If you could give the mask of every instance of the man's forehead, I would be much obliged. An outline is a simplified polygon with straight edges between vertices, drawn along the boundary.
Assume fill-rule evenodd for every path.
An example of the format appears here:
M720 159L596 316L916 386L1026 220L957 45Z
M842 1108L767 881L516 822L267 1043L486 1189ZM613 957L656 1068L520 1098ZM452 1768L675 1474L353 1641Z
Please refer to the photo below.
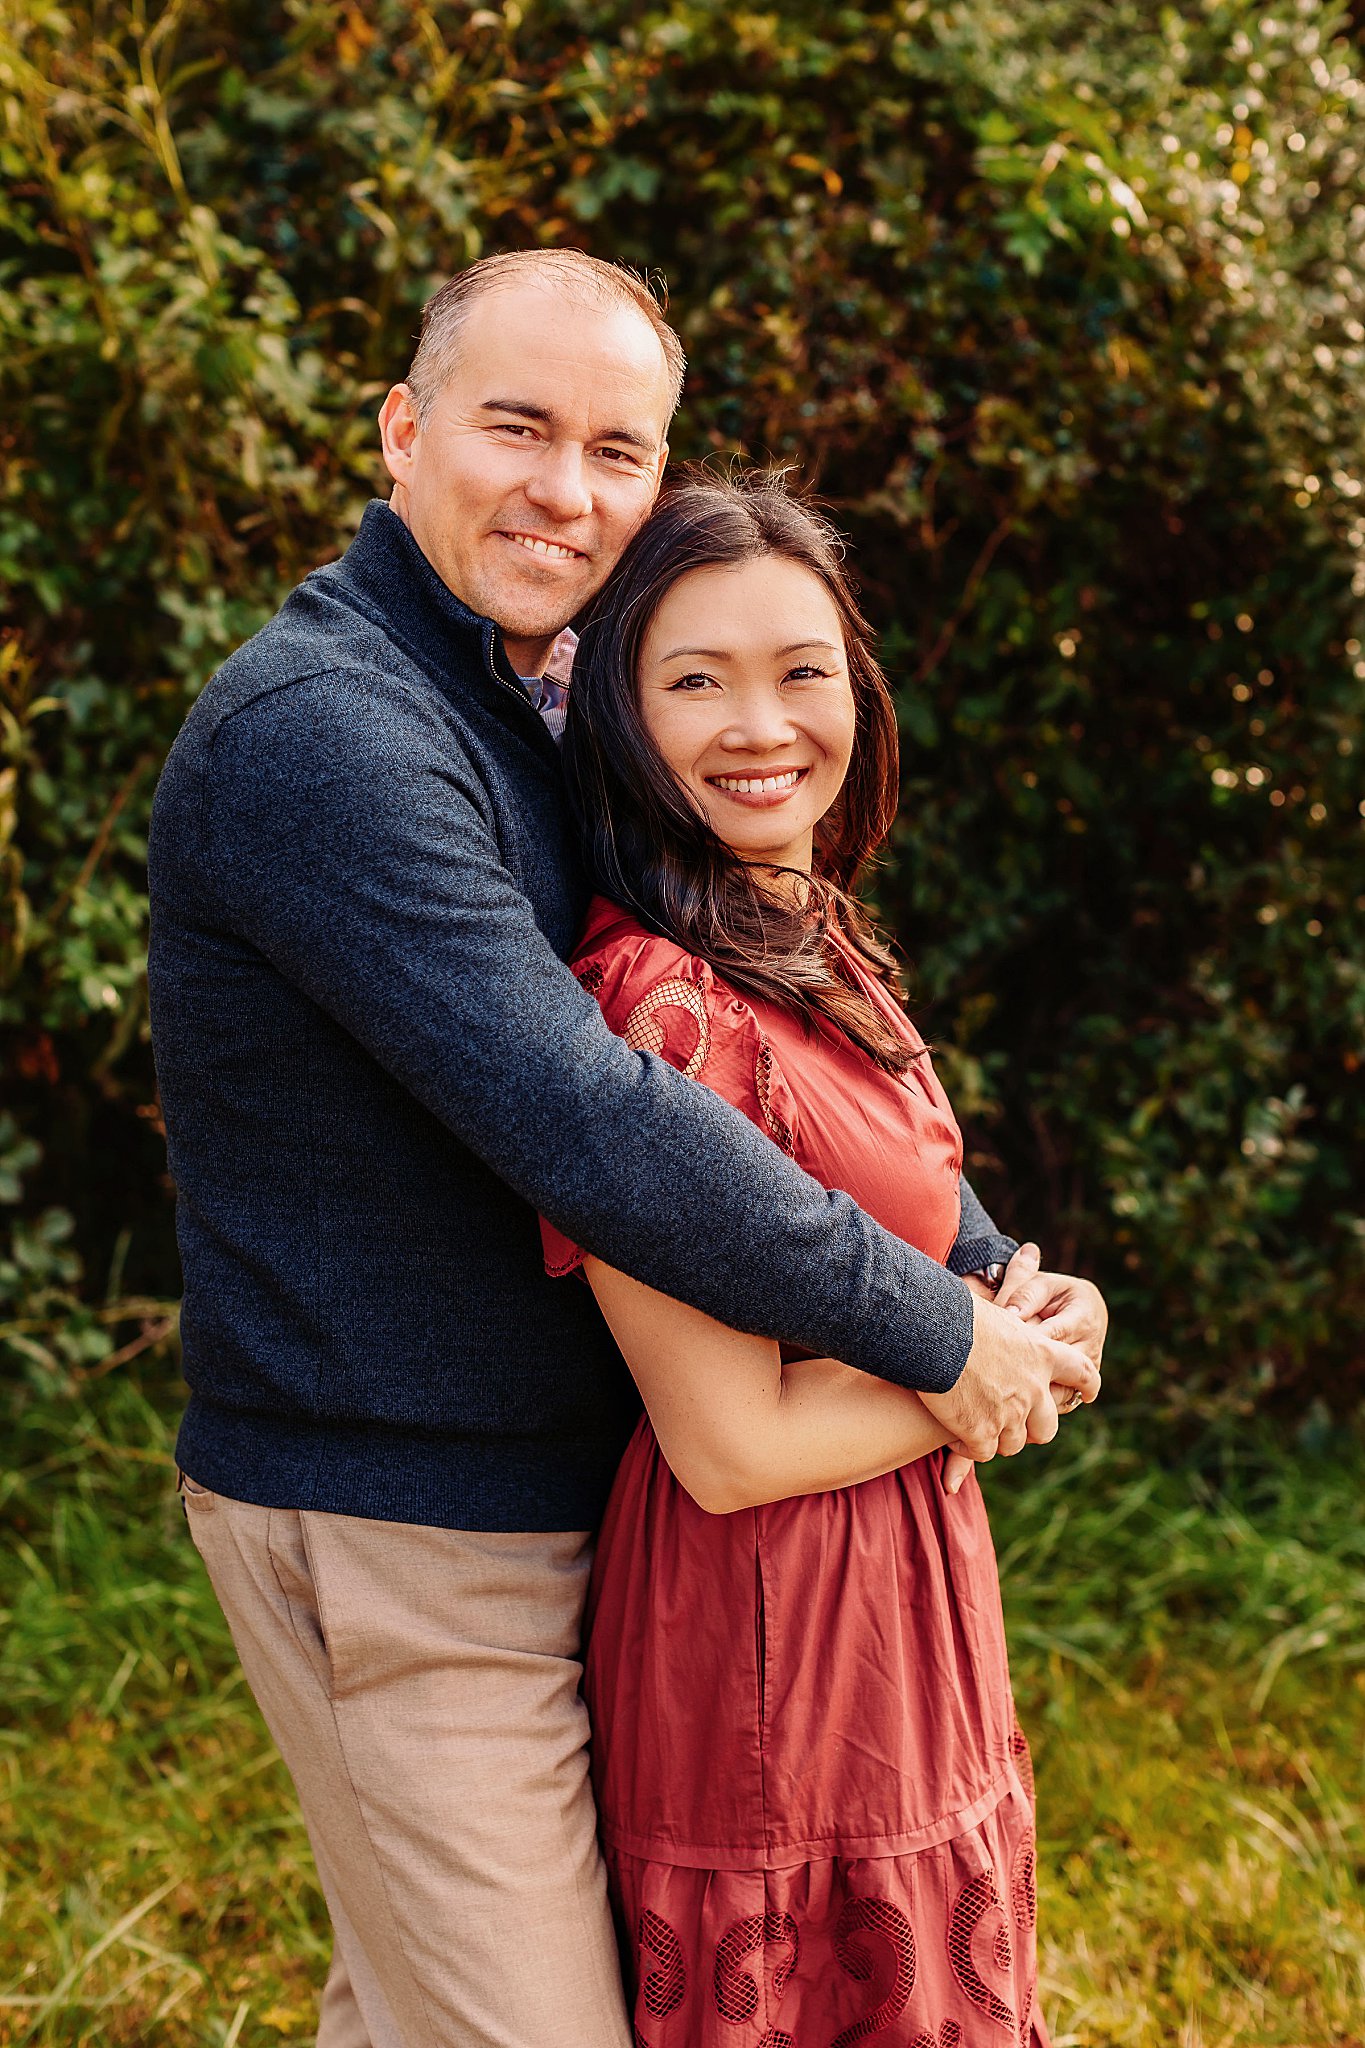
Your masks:
M461 336L455 376L463 403L481 405L515 396L565 419L592 411L594 431L603 432L603 415L626 405L634 417L608 423L644 428L657 446L670 413L669 373L661 342L644 314L627 303L586 304L543 285L523 283L491 292L470 308Z

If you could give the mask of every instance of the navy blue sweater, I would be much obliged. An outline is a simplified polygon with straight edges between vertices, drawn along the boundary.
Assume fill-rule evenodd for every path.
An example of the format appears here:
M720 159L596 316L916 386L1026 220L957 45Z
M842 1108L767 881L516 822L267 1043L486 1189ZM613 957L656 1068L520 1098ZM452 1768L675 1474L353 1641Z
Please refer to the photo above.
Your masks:
M924 1390L950 1386L970 1349L970 1301L959 1281L807 1177L715 1094L616 1038L566 966L588 897L552 739L508 665L495 629L451 595L393 511L375 502L343 559L313 574L209 682L172 749L156 795L150 842L152 1026L184 1267L183 1357L191 1393L178 1460L202 1484L244 1500L451 1527L544 1530L592 1527L638 1406L588 1288L544 1276L536 1211L613 1264L719 1317ZM951 1261L958 1272L1010 1251L967 1190L967 1227Z

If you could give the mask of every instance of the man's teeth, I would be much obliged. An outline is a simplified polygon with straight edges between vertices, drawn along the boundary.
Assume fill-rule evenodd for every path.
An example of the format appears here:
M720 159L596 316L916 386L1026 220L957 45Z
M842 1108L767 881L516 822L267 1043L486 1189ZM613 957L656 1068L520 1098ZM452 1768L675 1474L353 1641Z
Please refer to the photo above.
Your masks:
M512 534L507 537L530 550L557 559L577 559L577 551L562 546L538 537L520 534Z
M726 791L749 794L769 794L794 788L799 780L802 771L792 770L779 775L759 778L729 777L715 777L709 778L715 786Z

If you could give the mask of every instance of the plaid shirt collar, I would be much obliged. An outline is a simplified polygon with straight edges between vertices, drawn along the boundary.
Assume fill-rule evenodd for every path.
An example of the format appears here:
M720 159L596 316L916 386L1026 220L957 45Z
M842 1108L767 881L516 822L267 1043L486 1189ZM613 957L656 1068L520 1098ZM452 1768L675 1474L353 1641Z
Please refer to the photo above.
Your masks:
M562 737L574 654L577 644L577 635L569 628L565 628L553 643L542 674L538 677L522 678L533 705L541 714L556 741Z

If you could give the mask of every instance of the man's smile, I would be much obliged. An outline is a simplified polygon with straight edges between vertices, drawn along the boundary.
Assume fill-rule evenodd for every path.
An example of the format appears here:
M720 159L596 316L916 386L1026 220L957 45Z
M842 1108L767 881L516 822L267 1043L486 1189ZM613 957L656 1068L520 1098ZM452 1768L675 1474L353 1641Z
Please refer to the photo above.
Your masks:
M499 529L500 537L536 554L544 560L580 561L589 559L585 554L566 545L529 532L515 530Z

